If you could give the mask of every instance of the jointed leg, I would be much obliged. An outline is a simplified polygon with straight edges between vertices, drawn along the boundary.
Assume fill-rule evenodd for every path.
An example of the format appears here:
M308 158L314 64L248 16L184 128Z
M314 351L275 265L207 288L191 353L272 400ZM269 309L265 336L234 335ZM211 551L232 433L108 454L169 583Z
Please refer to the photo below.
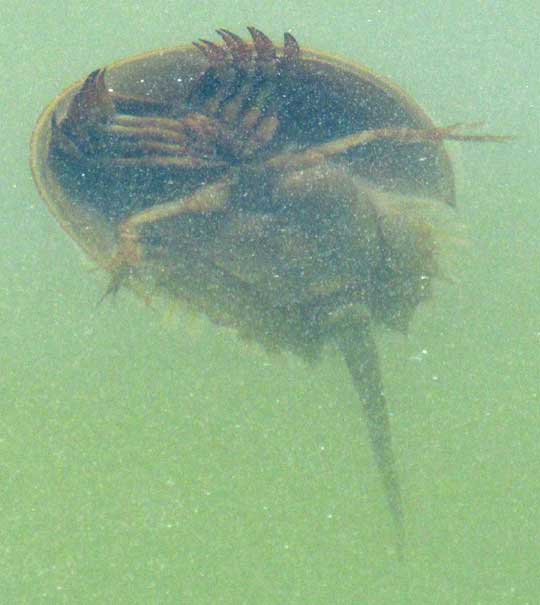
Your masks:
M446 127L436 127L424 129L420 129L405 127L391 127L361 131L320 145L311 147L305 151L277 155L266 162L266 168L278 171L285 169L301 169L316 165L331 157L345 153L351 150L377 141L388 140L404 143L439 142L446 140L450 140L470 142L504 142L512 139L512 137L485 134L467 133L459 132L464 129L477 127L479 124L456 124Z
M108 267L112 274L111 281L105 293L105 297L117 291L122 282L141 261L143 253L141 239L144 228L168 219L179 217L186 214L207 214L226 209L230 193L231 181L228 177L219 181L196 190L193 194L168 203L160 204L134 214L123 220L118 227L118 233L119 245L118 250Z

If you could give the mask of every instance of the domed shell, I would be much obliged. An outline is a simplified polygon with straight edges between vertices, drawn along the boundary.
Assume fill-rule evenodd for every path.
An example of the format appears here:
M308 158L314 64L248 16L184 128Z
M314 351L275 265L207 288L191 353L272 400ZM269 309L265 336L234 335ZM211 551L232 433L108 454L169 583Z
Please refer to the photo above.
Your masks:
M46 108L36 126L31 145L31 166L40 193L62 227L97 264L112 273L112 292L122 280L144 295L157 289L269 348L292 351L314 361L329 340L341 350L364 410L373 449L401 546L403 541L403 513L376 348L370 329L372 319L404 330L418 304L430 294L430 281L438 274L430 226L412 214L405 196L423 197L454 204L454 182L451 164L441 139L494 140L476 135L455 136L454 129L437 129L420 107L400 88L361 65L299 47L288 33L283 48L276 48L260 31L249 28L253 41L248 46L228 31L217 30L225 45L202 41L200 45L161 50L122 60L69 87ZM220 123L249 97L237 129ZM193 99L203 98L203 108L218 105L219 112L203 112ZM261 116L258 129L248 129L251 118ZM234 137L248 131L247 146ZM188 171L168 172L172 160L176 170L189 165ZM196 137L181 138L194 126ZM227 70L232 71L232 88L228 88ZM275 113L265 114L267 100ZM217 68L214 58L226 58Z

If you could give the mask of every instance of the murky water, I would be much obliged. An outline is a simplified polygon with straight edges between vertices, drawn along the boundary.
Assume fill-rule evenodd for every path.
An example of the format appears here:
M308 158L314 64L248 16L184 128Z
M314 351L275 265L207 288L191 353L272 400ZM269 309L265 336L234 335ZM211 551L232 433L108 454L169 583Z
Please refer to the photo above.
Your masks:
M540 268L538 78L532 73L539 60L537 34L540 23L527 2L413 2L396 9L393 2L268 4L240 1L233 4L204 2L68 3L64 9L12 4L4 20L3 153L0 275L1 365L0 482L0 585L5 603L213 603L533 604L539 602L540 385ZM518 140L504 145L468 145L455 150L460 173L457 220L466 226L466 243L452 253L452 283L441 283L435 301L421 307L407 339L382 331L378 334L406 503L408 549L403 564L394 557L392 529L353 390L341 360L330 357L315 370L288 356L272 358L198 318L146 308L127 293L96 310L96 303L106 283L65 236L37 197L28 168L28 141L38 113L57 92L99 66L128 55L210 36L218 25L239 32L252 23L276 39L289 28L302 44L357 59L404 86L440 123L485 120L491 133L517 133Z

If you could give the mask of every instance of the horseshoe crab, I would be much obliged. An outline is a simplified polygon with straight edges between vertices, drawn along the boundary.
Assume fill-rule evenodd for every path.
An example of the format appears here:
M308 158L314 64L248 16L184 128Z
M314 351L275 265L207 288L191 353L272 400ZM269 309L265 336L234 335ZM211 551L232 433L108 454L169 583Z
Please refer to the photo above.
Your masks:
M279 48L259 30L249 27L249 42L224 29L218 30L220 43L202 40L193 45L152 52L124 60L94 72L59 95L41 115L32 139L31 162L36 185L53 215L72 238L111 277L107 295L126 285L143 296L163 295L183 301L217 323L235 328L241 337L256 341L271 350L291 351L308 360L316 360L329 344L341 351L361 401L371 444L401 546L403 541L403 508L372 325L377 322L404 331L419 303L428 297L438 268L431 227L410 210L412 197L427 198L432 203L454 204L454 177L443 140L488 141L500 138L468 132L460 126L436 127L406 92L362 66L300 47L288 32Z

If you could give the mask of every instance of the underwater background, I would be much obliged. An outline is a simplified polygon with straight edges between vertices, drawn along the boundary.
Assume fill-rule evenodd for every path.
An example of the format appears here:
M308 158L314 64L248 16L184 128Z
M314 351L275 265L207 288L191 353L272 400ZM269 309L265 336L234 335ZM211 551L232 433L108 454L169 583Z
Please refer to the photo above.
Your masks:
M329 604L534 604L540 602L540 145L539 12L533 1L436 1L290 2L95 2L35 3L5 2L2 13L2 117L0 256L0 603ZM148 308L126 291L96 308L107 282L60 229L37 195L28 166L28 144L38 114L55 95L96 68L126 56L205 38L215 39L214 29L221 26L245 36L245 25L255 25L277 42L290 30L301 44L361 62L404 87L438 123L486 121L486 132L517 135L512 143L451 146L458 174L457 224L464 225L463 243L451 251L451 281L440 283L435 300L421 306L406 338L381 329L377 335L392 418L393 439L405 497L407 546L405 562L395 557L393 529L352 385L339 355L330 355L313 368L290 356L270 356L227 331L165 305Z

